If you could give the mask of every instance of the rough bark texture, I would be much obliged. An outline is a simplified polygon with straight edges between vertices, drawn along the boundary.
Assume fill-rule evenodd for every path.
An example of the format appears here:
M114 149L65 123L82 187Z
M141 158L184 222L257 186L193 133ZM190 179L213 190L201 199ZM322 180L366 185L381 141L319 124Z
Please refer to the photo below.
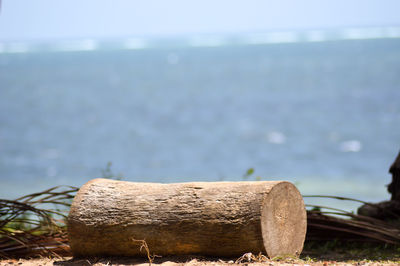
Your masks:
M82 186L72 204L68 219L68 226L71 249L75 256L97 256L101 255L142 256L146 254L138 240L145 240L149 248L151 254L164 255L195 254L217 256L240 256L247 252L257 254L261 252L271 257L282 255L299 255L302 251L306 230L306 213L302 197L293 184L284 181L258 182L207 182L169 184L124 182L105 179L95 179Z

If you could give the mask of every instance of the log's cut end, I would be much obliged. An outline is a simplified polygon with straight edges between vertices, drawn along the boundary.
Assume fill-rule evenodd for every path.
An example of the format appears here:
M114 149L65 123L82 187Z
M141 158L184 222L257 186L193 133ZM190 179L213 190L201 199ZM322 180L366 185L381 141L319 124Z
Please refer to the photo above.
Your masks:
M267 255L271 258L278 256L284 256L288 255L293 256L299 256L303 248L306 234L307 224L307 219L305 206L301 195L295 186L288 182L281 182L272 188L270 192L266 194L262 204L261 219L261 228L264 245Z

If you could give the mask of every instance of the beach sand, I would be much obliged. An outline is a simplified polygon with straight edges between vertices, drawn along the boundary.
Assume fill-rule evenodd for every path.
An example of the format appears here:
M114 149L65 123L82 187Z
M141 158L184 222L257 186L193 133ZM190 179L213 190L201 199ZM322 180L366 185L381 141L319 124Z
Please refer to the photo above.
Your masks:
M240 263L236 263L232 260L224 260L216 259L198 258L194 259L188 258L160 258L155 260L151 265L174 266L182 265L193 266L217 266L240 265L258 266L259 265L265 266L282 265L317 265L321 266L330 265L399 265L400 261L371 261L367 260L349 261L307 261L299 259L290 259L279 261L270 260L263 262L249 262L243 261ZM25 259L15 259L1 260L0 265L21 265L44 266L56 265L65 266L91 265L95 266L118 265L133 265L146 266L150 265L148 261L144 259L132 258L112 258L90 259L74 259L70 256L65 258L47 258Z

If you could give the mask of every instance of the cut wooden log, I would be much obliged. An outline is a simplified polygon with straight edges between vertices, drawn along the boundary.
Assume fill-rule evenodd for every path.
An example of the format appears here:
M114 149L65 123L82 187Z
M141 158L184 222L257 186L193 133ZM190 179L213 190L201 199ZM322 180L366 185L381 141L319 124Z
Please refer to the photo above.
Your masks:
M306 232L306 212L302 197L294 185L284 181L240 182L204 182L169 184L147 183L137 183L104 179L93 179L80 188L72 204L68 218L68 228L71 249L75 257L104 255L119 256L143 256L147 253L141 246L142 242L137 240L145 240L152 255L180 255L184 254L231 257L243 255L248 252L255 254L262 252L270 257L289 255L299 256L302 250Z

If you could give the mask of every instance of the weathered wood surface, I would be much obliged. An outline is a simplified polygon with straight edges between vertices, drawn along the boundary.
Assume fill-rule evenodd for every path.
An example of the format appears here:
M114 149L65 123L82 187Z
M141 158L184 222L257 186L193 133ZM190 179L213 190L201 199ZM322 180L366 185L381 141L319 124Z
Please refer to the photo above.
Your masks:
M261 252L271 257L282 255L299 255L302 250L306 232L306 213L303 199L295 186L288 182L282 181L247 182L205 182L172 184L138 183L101 179L95 179L85 184L78 192L72 204L68 219L69 240L72 251L75 256L98 256L102 255L125 256L142 256L146 254L144 249L140 250L140 244L137 240L146 240L151 254L166 255L196 254L214 256L240 256L247 252L257 254Z

